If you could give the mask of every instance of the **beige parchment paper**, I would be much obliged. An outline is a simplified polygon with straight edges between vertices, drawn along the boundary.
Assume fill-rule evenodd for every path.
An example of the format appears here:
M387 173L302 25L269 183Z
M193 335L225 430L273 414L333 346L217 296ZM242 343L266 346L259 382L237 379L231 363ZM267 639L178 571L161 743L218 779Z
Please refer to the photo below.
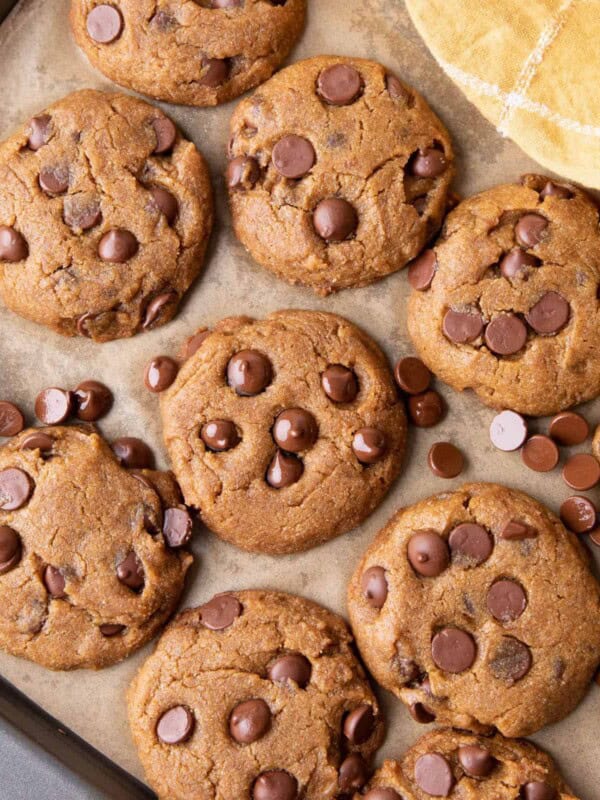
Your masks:
M222 179L229 120L234 103L215 110L164 106L206 156L212 171L217 198L218 219L205 272L192 289L177 319L167 326L129 340L97 345L85 339L66 339L0 309L0 396L18 402L33 421L33 399L48 384L74 388L80 380L92 377L107 383L116 394L115 407L100 425L107 438L133 434L150 442L165 468L157 399L143 388L143 367L149 358L160 353L175 353L180 341L200 324L211 325L223 316L244 313L260 317L284 306L336 311L362 326L384 347L391 361L412 351L404 320L408 286L405 273L396 274L376 285L323 299L302 288L291 288L253 263L233 236ZM345 614L345 585L363 550L397 507L459 485L462 480L493 480L526 490L556 511L569 493L558 472L543 477L524 468L518 455L495 452L487 434L493 413L467 394L461 396L441 387L450 409L445 422L430 431L411 431L405 471L381 507L357 530L308 553L278 559L244 554L205 531L192 545L198 561L189 578L184 605L200 604L222 589L255 587L278 588L302 594ZM411 24L402 0L310 0L310 22L292 60L327 53L377 58L422 92L448 126L458 151L457 190L465 196L538 167L511 142L500 137L441 72ZM71 40L67 19L69 0L23 0L0 30L0 137L4 138L23 120L70 91L85 87L115 88L90 66ZM7 655L0 655L0 672L53 715L136 776L143 777L128 731L124 695L130 679L153 645L123 663L100 672L53 673ZM594 685L580 707L566 720L541 732L534 739L553 753L576 792L583 800L596 800L600 778L598 726L600 718L600 686ZM388 737L378 757L400 755L426 728L413 723L402 704L382 691L389 722ZM439 439L455 441L468 456L468 467L459 480L445 481L433 476L425 463L430 444ZM583 410L594 425L600 420L600 402ZM548 424L543 420L533 426L541 430Z

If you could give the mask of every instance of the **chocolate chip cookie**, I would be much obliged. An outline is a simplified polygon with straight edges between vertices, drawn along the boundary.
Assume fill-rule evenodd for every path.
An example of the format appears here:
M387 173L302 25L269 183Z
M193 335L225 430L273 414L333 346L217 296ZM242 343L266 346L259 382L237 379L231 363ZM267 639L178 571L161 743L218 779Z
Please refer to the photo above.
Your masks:
M347 531L358 524L377 506L400 471L406 436L405 414L384 355L367 335L342 317L325 313L290 310L273 313L263 320L236 317L222 321L202 342L198 350L185 362L172 386L160 395L165 442L187 503L199 509L204 522L214 533L248 551L276 554L304 550Z
M286 68L239 105L232 118L227 179L235 232L257 262L294 284L308 285L323 295L347 287L365 286L398 270L419 253L441 222L453 173L453 150L447 131L422 97L380 64L356 58L320 56Z
M524 736L566 716L582 699L600 659L600 586L589 570L589 557L578 541L549 510L525 494L493 484L471 484L458 491L435 496L400 511L381 532L365 554L349 585L349 608L352 625L362 656L375 678L407 704L415 720L433 722L488 733L494 725L504 736Z
M75 39L95 67L117 83L161 100L196 106L212 106L229 101L268 79L286 58L303 30L308 0L163 0L151 3L138 0L116 0L108 4L92 0L72 0L70 18Z
M202 607L183 611L166 630L153 654L140 669L129 691L129 717L133 737L148 780L160 797L172 800L300 800L332 800L362 787L369 778L368 766L385 733L381 712L360 665L352 652L350 634L343 619L308 600L287 594L264 591L241 591L219 594Z
M177 487L170 474L146 470L130 471L122 467L110 447L91 426L28 429L0 449L0 648L52 669L99 668L120 661L152 638L176 607L193 556L181 549L192 522L180 499Z
M445 797L463 800L559 800L578 800L571 793L550 756L531 743L521 740L509 740L499 735L488 737L475 736L455 730L441 729L422 736L400 761L386 761L370 782L366 791L359 796L364 800L426 800L431 797Z
M15 135L0 145L0 294L6 305L17 313L66 335L81 335L100 341L130 336L168 322L176 312L179 301L201 269L212 222L212 197L207 167L194 145L181 137L173 123L162 111L132 97L86 90L68 96L25 123Z
M448 216L440 239L433 249L424 251L409 267L408 277L413 289L408 312L408 330L421 357L438 376L458 390L473 389L486 404L531 415L547 415L592 398L600 394L600 361L595 343L600 333L600 305L598 297L600 278L600 237L597 206L584 192L537 175L527 175L519 185L501 185L464 201Z

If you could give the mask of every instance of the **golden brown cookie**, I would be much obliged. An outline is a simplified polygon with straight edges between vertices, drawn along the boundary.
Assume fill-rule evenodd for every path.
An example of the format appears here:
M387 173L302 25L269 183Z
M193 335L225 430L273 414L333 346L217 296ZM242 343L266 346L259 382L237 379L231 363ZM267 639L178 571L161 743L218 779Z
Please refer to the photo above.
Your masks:
M72 0L70 20L75 39L95 67L117 83L161 100L196 106L212 106L229 101L269 78L285 59L300 36L304 26L307 0L159 0L117 0L108 4L92 0Z
M453 174L453 150L447 131L421 96L378 63L355 58L322 56L299 62L281 72L240 104L232 117L227 177L235 233L257 262L292 283L308 285L323 294L349 287L364 286L400 269L419 252L441 223Z
M24 124L16 134L0 145L0 296L11 310L66 335L82 335L101 341L129 336L165 323L175 315L180 299L201 270L212 223L212 195L206 164L194 145L181 137L171 120L160 110L129 96L86 90L67 96Z
M362 787L369 778L368 765L384 734L382 714L360 665L352 651L350 634L343 619L309 600L287 594L264 591L238 591L218 595L202 607L183 611L165 631L153 655L143 664L129 690L129 718L133 737L148 780L161 798L172 800L308 800L332 800Z
M531 415L547 415L592 398L600 394L600 361L595 343L600 333L600 309L597 295L600 278L600 237L597 207L588 195L576 188L553 182L543 176L527 175L520 184L500 185L462 202L447 218L439 241L411 264L408 277L413 289L408 312L408 330L421 357L440 378L458 390L473 389L485 404Z
M416 722L432 722L484 733L496 728L506 736L527 735L566 716L580 702L600 661L600 586L589 570L589 556L573 534L568 533L556 516L526 494L493 484L470 484L455 492L437 495L399 511L365 553L351 581L348 596L350 618L361 654L375 678L408 705Z
M176 607L193 556L179 547L189 538L191 519L180 501L178 488L170 474L147 470L132 472L122 467L110 447L92 427L44 427L23 432L0 449L0 648L53 669L98 668L118 662L152 638Z
M199 509L204 523L219 536L246 550L275 554L305 550L355 527L377 506L400 471L406 436L405 414L384 355L370 337L342 317L320 312L289 310L272 313L262 321L236 317L221 321L183 366L172 386L160 396L165 443L187 503Z

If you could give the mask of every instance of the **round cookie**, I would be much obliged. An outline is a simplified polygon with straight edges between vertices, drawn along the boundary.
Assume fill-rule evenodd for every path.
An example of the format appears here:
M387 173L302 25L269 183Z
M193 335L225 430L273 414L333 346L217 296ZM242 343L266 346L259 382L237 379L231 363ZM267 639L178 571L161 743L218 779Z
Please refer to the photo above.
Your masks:
M194 145L180 136L171 120L160 110L129 96L85 90L67 96L24 124L16 134L0 145L0 295L7 306L18 314L67 335L84 335L99 342L129 336L165 323L175 315L180 299L201 270L212 223L212 196L207 166Z
M344 288L367 285L396 271L416 256L441 224L454 171L452 146L447 131L422 97L379 64L363 59L321 56L300 62L283 70L238 106L231 120L227 179L235 233L257 262L290 282L307 285L323 295Z
M440 729L422 736L400 761L387 760L373 777L365 791L355 796L355 800L425 800L432 797L446 797L458 800L563 800L578 800L571 793L550 756L532 744L523 740L510 740L498 735L490 737L473 736L467 733L449 729Z
M229 101L268 79L287 57L303 30L308 0L162 0L158 3L147 0L117 0L108 4L95 0L72 0L70 18L75 39L95 67L117 83L161 100L195 106L212 106Z
M400 511L386 526L366 552L350 582L348 598L351 623L364 661L376 680L407 704L414 719L487 733L494 727L508 737L527 735L566 716L580 702L600 661L600 586L589 570L589 556L576 537L567 532L557 517L528 495L493 484L470 484L453 493L439 494Z
M520 184L498 186L464 201L447 218L439 241L410 265L408 276L413 288L408 311L408 330L421 357L434 373L457 390L473 389L484 403L497 408L508 408L530 415L548 415L595 397L600 393L600 364L595 343L600 333L600 308L597 295L600 278L600 237L597 205L581 190L553 182L543 176L527 175Z
M134 741L149 782L161 798L176 800L254 800L332 800L364 785L369 777L368 764L383 738L384 726L378 703L352 650L351 637L343 619L308 600L288 594L264 591L242 591L220 594L200 608L183 611L164 632L153 655L143 664L129 690L129 719Z
M199 509L205 524L219 536L248 551L276 554L305 550L355 527L377 506L400 472L406 436L405 414L384 355L367 335L340 316L320 312L288 310L271 314L262 321L241 317L222 320L182 367L173 385L160 396L165 443L187 503Z
M24 431L0 449L0 648L52 669L99 668L118 662L152 638L175 609L184 585L185 575L193 560L191 554L178 548L183 529L191 531L191 518L180 502L178 488L170 474L146 470L132 472L121 466L110 447L91 426L46 427Z

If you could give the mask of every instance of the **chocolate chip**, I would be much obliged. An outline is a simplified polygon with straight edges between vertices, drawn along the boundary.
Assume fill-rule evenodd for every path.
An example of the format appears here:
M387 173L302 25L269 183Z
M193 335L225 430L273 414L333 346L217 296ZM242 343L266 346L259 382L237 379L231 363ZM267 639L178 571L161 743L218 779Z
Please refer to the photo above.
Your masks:
M117 577L119 581L132 590L137 591L143 588L145 579L143 566L135 552L131 551L122 561L117 564L116 571Z
M329 399L336 403L350 403L354 401L358 393L358 381L355 373L349 368L339 364L328 366L321 376L321 382L323 390Z
M232 594L219 594L214 597L208 602L199 608L200 621L203 626L214 631L218 631L223 630L231 626L234 622L242 613L242 606L238 600Z
M271 726L271 712L269 707L263 699L253 699L242 703L235 707L230 716L229 723L230 736L240 744L250 744L260 739L267 733Z
M494 542L487 530L480 525L473 523L462 523L455 527L450 533L448 540L453 562L467 566L478 566L488 559L494 549Z
M522 350L526 343L527 339L527 330L525 325L521 319L515 315L510 313L504 313L496 317L487 325L484 336L486 345L493 353L504 356L512 355Z
M43 453L50 451L53 447L54 441L51 437L44 433L35 431L26 436L21 443L20 449L39 450Z
M252 796L253 800L296 800L298 793L298 784L296 779L287 772L280 770L272 770L263 773L257 778L254 784Z
M64 221L71 229L85 231L93 228L101 223L102 219L102 215L99 201L85 200L77 196L71 196L64 199L63 214Z
M113 402L113 395L109 388L100 382L93 380L86 380L79 384L75 390L74 394L77 408L76 413L77 417L82 420L88 422L94 422L106 415L111 409Z
M159 356L154 358L147 364L144 374L144 382L147 389L154 393L159 393L164 391L172 385L178 373L178 363L168 356Z
M533 248L542 241L549 223L547 219L540 215L536 214L527 214L521 217L515 228L515 235L518 242L521 246L528 248Z
M59 569L49 564L44 571L43 580L48 593L55 599L60 599L66 597L65 588L66 584L64 576Z
M276 683L282 683L293 682L297 684L299 688L304 689L308 684L311 678L312 668L310 661L303 655L296 653L282 656L272 663L268 670L268 676L270 680Z
M364 800L402 800L401 796L394 790L390 788L377 787L372 789L364 796Z
M451 443L447 442L436 442L430 449L428 456L428 463L430 468L435 475L441 478L450 479L457 477L463 471L464 465L464 457L460 450Z
M413 357L406 357L399 360L395 366L394 375L398 386L406 393L412 395L416 395L424 393L429 387L431 379L431 372L419 358Z
M468 633L458 628L448 627L439 631L432 639L431 650L433 661L438 667L446 672L457 674L465 671L472 666L476 658L477 650L473 637Z
M191 711L183 706L175 706L162 714L158 721L156 728L157 737L165 744L179 744L188 740L192 734L195 726L195 720Z
M591 543L599 547L600 547L600 527L590 531L589 539ZM597 681L600 685L600 674L599 672Z
M320 97L329 104L337 106L343 106L351 104L358 98L362 91L362 80L358 71L353 67L347 64L336 64L323 70L320 74L317 81L317 91Z
M28 138L28 146L31 151L36 151L48 143L50 137L51 127L51 117L47 114L42 114L31 119L29 123L30 132Z
M174 147L177 137L177 128L170 118L165 116L156 118L151 122L156 136L156 145L153 152L158 155L164 154L170 151Z
M511 685L522 679L530 670L532 665L532 658L529 648L522 642L512 637L504 637L499 645L496 649L489 663L490 669L495 677Z
M463 344L471 342L475 340L481 335L484 325L483 319L480 313L474 310L464 311L457 311L453 309L449 309L445 314L442 325L443 333L449 340L459 344Z
M31 496L34 486L33 482L29 475L21 469L15 468L9 468L0 471L0 509L6 511L16 510L25 505Z
M330 197L319 202L313 213L313 224L318 235L328 243L338 243L347 239L355 233L358 225L358 217L355 209L348 201L337 197Z
M569 487L578 491L587 491L597 485L600 481L600 464L593 455L585 453L580 453L569 458L563 468L562 475L565 482Z
M520 541L537 537L538 534L536 530L530 526L517 520L510 520L505 525L499 534L501 538L510 541Z
M548 472L554 469L558 463L559 459L559 452L555 443L548 436L537 434L529 438L522 449L522 459L526 466L535 471L542 472Z
M411 420L417 427L427 428L437 425L444 415L444 407L442 397L434 390L430 390L425 393L408 397L408 409Z
M112 442L112 448L120 463L126 468L147 469L154 469L155 462L154 455L152 451L145 442L135 437L122 437Z
M338 776L338 784L341 791L344 792L359 791L367 782L369 778L369 771L367 765L362 757L357 753L353 753L345 758L340 766Z
M165 217L170 226L174 222L179 212L179 205L177 200L174 195L163 187L154 186L149 189L154 204Z
M343 733L350 743L354 745L362 745L370 738L375 728L375 716L372 708L369 704L364 704L355 709L345 717L343 725Z
M496 760L487 749L474 745L464 745L458 748L458 760L465 772L472 777L481 778L488 777L494 768L497 762Z
M579 534L589 532L595 528L597 520L597 510L593 502L588 498L581 496L571 496L563 502L560 508L560 517L564 525L570 530Z
M121 633L125 630L125 625L119 624L103 624L98 627L102 635L108 638L111 638Z
M211 8L216 9L239 7L241 4L242 0L211 0Z
M231 160L228 165L226 172L226 180L227 184L230 189L247 189L251 188L256 184L260 177L260 168L258 162L252 157L239 156Z
M100 241L98 248L98 255L103 261L111 263L125 263L134 257L137 253L139 249L139 244L135 236L129 231L122 229L114 229L107 232Z
M541 335L553 335L559 332L568 322L570 315L570 305L558 292L550 291L545 294L530 310L526 316L527 321L536 332Z
M549 431L550 435L559 445L570 446L581 444L587 439L590 431L589 425L586 419L582 416L574 412L565 411L558 414L551 420Z
M222 452L227 451L237 446L240 441L240 437L234 423L227 420L213 420L203 425L200 434L201 438L207 447L214 452Z
M4 226L0 226L0 261L15 263L25 260L29 254L29 249L27 243L22 235L12 227Z
M106 4L102 4L93 8L89 13L87 17L87 31L90 37L96 42L100 44L108 44L114 42L122 33L124 25L123 18L120 12L116 7Z
M277 489L285 488L299 481L303 473L304 469L302 461L295 455L282 452L278 449L268 468L266 476L266 481L272 488Z
M180 356L184 361L190 358L195 354L202 344L210 334L210 330L206 329L202 329L191 336L185 341L180 353Z
M46 194L54 196L65 193L69 187L69 174L67 169L59 167L44 167L39 174L39 184L41 188Z
M255 396L264 391L272 382L273 374L271 363L265 355L255 350L243 350L236 353L230 360L227 366L227 378L229 386L242 396Z
M494 446L501 451L508 452L517 450L523 445L527 438L528 434L528 428L525 419L519 414L513 411L505 410L494 417L490 426L490 438Z
M559 199L570 199L575 195L570 189L565 186L548 181L540 192L539 196L542 200L549 196L553 196Z
M409 705L409 712L415 721L420 724L429 724L436 720L436 715L422 703L418 702Z
M280 413L276 419L273 428L273 438L282 450L288 452L299 453L311 447L316 442L318 435L318 429L316 421L312 414L303 409L297 408L291 408Z
M448 567L450 560L448 547L444 539L433 531L420 531L413 534L408 543L407 552L408 559L414 570L420 575L427 577L435 577L439 575Z
M427 148L418 151L410 160L408 165L408 169L411 174L423 178L434 178L439 176L446 170L448 163L446 158L443 152L436 148Z
M187 509L175 507L172 507L165 510L164 514L163 529L163 535L168 546L174 549L182 547L188 544L191 538L193 530L193 521Z
M494 618L504 623L514 621L520 617L524 612L527 606L527 597L524 590L520 584L515 581L504 579L495 582L490 588L487 595L487 608Z
M408 108L413 104L414 100L410 92L396 76L391 74L386 74L386 88L390 96L394 100L401 100Z
M70 391L66 391L60 388L52 387L44 390L38 394L35 403L35 413L39 420L47 425L56 425L65 421L72 414L74 405L73 395Z
M211 88L216 88L220 86L228 80L230 69L230 65L228 59L208 58L202 58L202 74L200 80L198 81L199 85Z
M382 431L372 427L364 427L355 432L352 442L352 451L361 464L371 465L376 463L384 458L388 449L386 437Z
M173 291L167 291L155 296L148 304L146 308L142 326L145 330L151 327L160 320L163 315L165 310L168 306L176 304L179 295Z
M428 249L411 262L408 268L408 280L413 289L420 291L424 291L430 288L430 287L438 267L435 251Z
M430 795L442 797L447 797L451 792L455 782L451 766L444 756L438 753L429 753L419 757L415 763L414 772L414 778L416 783L420 789Z
M372 566L363 573L361 581L361 586L364 597L373 608L380 609L384 606L388 593L388 585L385 571L383 567L377 566Z
M0 526L0 575L5 574L15 567L20 561L22 552L21 541L19 534L11 528L7 526ZM0 482L0 492L2 492L2 487Z
M15 436L23 430L25 424L23 415L17 406L7 401L0 401L0 436L9 437Z
M559 800L559 795L557 791L547 783L539 781L532 782L529 782L522 787L522 793L523 800Z
M289 179L298 179L309 173L316 161L316 155L312 143L305 138L295 135L288 135L279 140L273 149L272 160L277 171L283 176Z
M541 263L539 259L519 247L515 247L509 253L504 256L500 262L500 271L503 276L508 279L521 278L527 273L529 267L538 267Z

